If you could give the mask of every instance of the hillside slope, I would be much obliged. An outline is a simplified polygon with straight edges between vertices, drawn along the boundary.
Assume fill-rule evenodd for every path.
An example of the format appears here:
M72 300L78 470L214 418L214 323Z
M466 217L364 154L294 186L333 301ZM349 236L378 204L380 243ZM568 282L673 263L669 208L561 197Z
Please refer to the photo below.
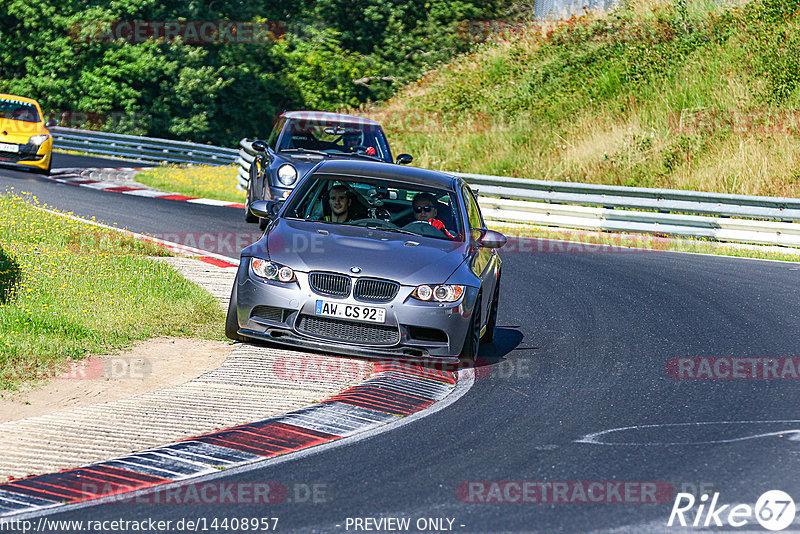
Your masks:
M386 103L361 112L383 121L396 151L413 153L417 165L431 168L555 180L800 197L800 0L758 0L745 4L680 1L655 5L626 4L623 8L604 16L588 15L546 27L530 24L523 30L505 34L417 82Z

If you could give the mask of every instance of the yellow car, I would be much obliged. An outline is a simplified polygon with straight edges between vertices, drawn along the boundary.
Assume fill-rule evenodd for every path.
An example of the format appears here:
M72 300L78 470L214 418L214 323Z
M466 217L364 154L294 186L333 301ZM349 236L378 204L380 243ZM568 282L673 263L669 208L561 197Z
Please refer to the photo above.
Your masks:
M30 98L0 93L0 164L9 164L28 167L37 172L45 174L50 174L53 143L52 137L47 127L55 126L56 122L51 120L46 123L38 102Z

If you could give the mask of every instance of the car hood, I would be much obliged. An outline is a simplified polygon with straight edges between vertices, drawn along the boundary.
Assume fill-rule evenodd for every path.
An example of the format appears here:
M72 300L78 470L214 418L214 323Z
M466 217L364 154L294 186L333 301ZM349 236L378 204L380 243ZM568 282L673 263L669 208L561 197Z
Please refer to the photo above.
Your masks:
M359 276L384 278L394 280L406 285L444 283L465 259L467 254L466 243L368 229L361 227L344 226L306 221L297 221L280 218L260 241L243 251L243 255L263 255L265 245L271 260L305 272L316 270L349 273L354 266L360 268ZM321 234L316 230L327 231L328 235Z
M331 153L329 157L319 155L310 153L300 153L276 152L278 158L294 165L299 168L308 169L312 168L323 160L335 159L346 160L364 160L356 156L349 156L345 154L338 153ZM373 161L392 163L391 157L387 160L379 159Z
M26 144L31 136L41 134L49 133L42 122L28 122L10 119L0 118L0 142Z

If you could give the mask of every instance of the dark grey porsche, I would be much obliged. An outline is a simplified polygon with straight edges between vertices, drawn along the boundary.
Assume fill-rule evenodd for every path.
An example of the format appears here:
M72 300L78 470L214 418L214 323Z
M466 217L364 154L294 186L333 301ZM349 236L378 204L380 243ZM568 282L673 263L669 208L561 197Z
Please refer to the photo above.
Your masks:
M250 204L253 214L270 220L261 239L243 250L226 320L226 336L238 341L259 340L344 354L455 362L475 359L480 343L493 340L497 311L502 263L496 250L505 244L505 236L486 228L475 195L461 179L443 173L379 162L351 160L323 160L303 178L285 202L260 200Z
M256 140L251 145L256 155L250 167L246 199L246 206L257 200L280 200L286 198L302 176L325 158L364 158L391 163L393 159L388 142L380 124L367 118L336 113L304 111L285 111L278 117L271 133L266 141ZM262 230L267 222L247 210L244 215L247 222L260 222ZM411 163L413 157L407 154L399 154L396 163L403 164Z

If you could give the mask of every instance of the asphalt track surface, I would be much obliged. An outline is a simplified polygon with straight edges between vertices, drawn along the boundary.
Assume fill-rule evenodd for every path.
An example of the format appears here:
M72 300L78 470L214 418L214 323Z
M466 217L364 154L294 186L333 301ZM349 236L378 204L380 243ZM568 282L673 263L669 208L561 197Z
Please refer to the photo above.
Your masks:
M677 357L800 357L800 265L662 252L549 252L505 253L497 339L483 348L474 386L457 402L430 416L368 439L243 472L217 475L213 483L282 483L288 490L288 499L279 504L189 504L115 503L50 514L48 520L161 520L278 517L278 532L352 532L354 518L410 518L412 533L419 518L453 518L452 530L468 532L520 531L525 532L666 532L673 498L660 503L474 503L461 501L457 489L470 481L589 482L656 482L669 484L675 491L698 489L720 493L719 503L753 503L767 490L780 489L800 499L800 441L793 440L800 428L800 391L797 380L677 380L667 374L667 361ZM241 221L241 211L91 191L0 170L0 184L34 192L45 202L138 231L176 231L176 227L202 231L253 229ZM626 427L632 428L587 439L590 434ZM320 490L317 499L306 497L313 484ZM761 530L752 517L747 528Z

